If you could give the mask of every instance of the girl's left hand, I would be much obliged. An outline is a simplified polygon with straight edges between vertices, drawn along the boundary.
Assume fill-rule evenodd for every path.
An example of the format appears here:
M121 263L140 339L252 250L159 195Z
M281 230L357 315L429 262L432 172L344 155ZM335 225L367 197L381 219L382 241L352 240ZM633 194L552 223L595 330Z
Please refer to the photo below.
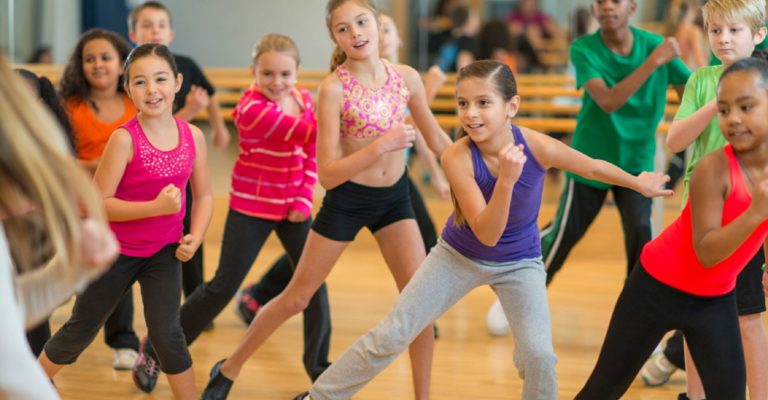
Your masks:
M175 253L176 258L183 262L189 261L193 256L198 248L199 244L198 240L191 234L187 234L180 240L179 245Z
M303 222L307 220L307 218L304 214L297 210L290 210L286 218L289 222L295 223L299 223Z
M665 184L671 179L668 175L658 172L643 172L637 176L639 183L637 191L646 197L650 198L662 196L667 197L674 195L674 191L666 188Z

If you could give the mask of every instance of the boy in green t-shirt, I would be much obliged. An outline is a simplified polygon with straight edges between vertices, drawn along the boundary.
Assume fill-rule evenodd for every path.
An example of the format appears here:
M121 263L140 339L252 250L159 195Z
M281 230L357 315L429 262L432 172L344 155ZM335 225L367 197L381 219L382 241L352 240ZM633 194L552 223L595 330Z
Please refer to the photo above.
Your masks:
M721 148L727 143L720 130L717 118L716 92L719 79L724 70L735 62L750 56L754 50L766 37L765 16L765 0L709 0L702 10L709 41L714 54L722 65L705 66L696 70L687 82L681 104L667 135L667 144L672 152L682 151L692 144L691 157L684 176L684 205L687 200L691 173L698 162L704 155ZM762 315L766 308L761 282L761 267L764 262L763 252L759 251L738 277L736 290L740 327L744 348L750 398L757 399L768 399L768 339L763 328ZM640 373L642 379L649 386L663 385L676 369L692 365L690 357L683 360L682 334L677 332L668 340L665 350L654 354L646 363ZM688 368L688 394L691 399L697 399L705 395L695 368Z
M591 157L608 161L633 174L654 169L655 137L658 125L663 116L669 85L683 86L691 72L679 58L680 52L679 46L674 38L664 38L629 25L629 17L636 11L635 0L595 0L590 7L600 25L600 29L573 42L569 55L576 71L576 86L586 88L572 141L574 148ZM642 248L651 238L651 200L633 191L600 183L578 176L568 174L555 218L541 233L541 246L549 284L557 271L561 268L573 246L580 240L599 212L610 189L620 212L624 234L628 273L637 262ZM491 335L502 335L509 329L500 307L494 303L486 319Z

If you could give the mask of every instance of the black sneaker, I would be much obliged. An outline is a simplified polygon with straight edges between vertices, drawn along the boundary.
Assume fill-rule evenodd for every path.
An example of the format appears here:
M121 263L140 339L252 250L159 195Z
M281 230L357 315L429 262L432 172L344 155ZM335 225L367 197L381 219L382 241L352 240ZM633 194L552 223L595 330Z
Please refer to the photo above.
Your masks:
M293 400L305 400L309 398L309 392L307 391L304 392L294 397Z
M217 362L212 368L210 372L210 378L201 396L201 400L223 400L227 398L233 384L233 381L225 377L221 372L221 366L224 361L224 359Z
M680 392L676 400L691 400L687 397L687 393L685 392L681 393Z
M147 339L146 337L142 340L138 357L136 362L132 369L132 377L135 385L142 391L149 394L155 387L159 376L159 362L146 351L145 350Z
M251 296L249 287L241 289L238 295L235 307L235 311L240 320L248 327L254 318L260 307L259 302Z

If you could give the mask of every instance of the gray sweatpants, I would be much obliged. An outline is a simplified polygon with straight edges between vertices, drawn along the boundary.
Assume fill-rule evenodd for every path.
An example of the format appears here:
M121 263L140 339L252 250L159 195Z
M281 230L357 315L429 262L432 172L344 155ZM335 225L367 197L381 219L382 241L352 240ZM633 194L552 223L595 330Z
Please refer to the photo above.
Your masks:
M467 258L440 239L402 292L392 310L381 322L360 338L336 360L314 383L310 391L313 400L333 400L348 399L358 391L403 352L422 330L473 289L481 285L490 285L499 298L510 325L515 342L514 361L524 382L522 398L530 400L557 400L556 357L552 346L551 325L546 293L544 268L540 258L501 263L487 262Z

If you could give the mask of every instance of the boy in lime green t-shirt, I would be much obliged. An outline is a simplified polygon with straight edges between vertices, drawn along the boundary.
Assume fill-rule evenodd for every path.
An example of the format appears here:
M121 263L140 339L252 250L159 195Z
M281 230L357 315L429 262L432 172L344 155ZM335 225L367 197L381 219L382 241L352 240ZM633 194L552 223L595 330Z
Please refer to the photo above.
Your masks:
M705 66L696 70L687 82L681 104L667 135L667 144L672 152L679 152L692 145L691 156L684 177L684 205L688 198L688 192L691 175L698 161L708 153L720 149L727 143L719 128L716 99L718 82L722 72L735 62L750 56L758 45L766 39L765 14L765 0L709 0L702 10L710 45L720 65ZM739 311L739 320L744 349L750 398L768 398L768 341L763 326L761 313L766 310L761 281L761 267L764 262L763 252L759 251L738 277L736 292ZM676 332L667 342L665 349L651 357L641 370L640 376L647 385L656 386L664 384L675 369L692 365L692 361L688 356L683 363L682 333ZM695 368L688 368L688 397L697 400L705 395Z
M656 128L663 117L669 85L683 86L691 73L679 58L680 52L679 46L674 38L667 38L630 26L629 17L635 12L637 5L634 0L595 0L591 5L592 12L600 24L600 29L573 42L570 52L571 59L576 71L576 86L586 88L572 141L572 147L591 157L607 161L632 174L654 169ZM651 200L633 191L589 180L575 175L568 174L555 218L541 233L542 254L547 272L547 285L562 266L571 249L583 236L600 210L610 189L620 212L624 234L628 273L638 261L642 248L651 238ZM491 335L505 334L507 325L500 307L494 303L486 319Z

